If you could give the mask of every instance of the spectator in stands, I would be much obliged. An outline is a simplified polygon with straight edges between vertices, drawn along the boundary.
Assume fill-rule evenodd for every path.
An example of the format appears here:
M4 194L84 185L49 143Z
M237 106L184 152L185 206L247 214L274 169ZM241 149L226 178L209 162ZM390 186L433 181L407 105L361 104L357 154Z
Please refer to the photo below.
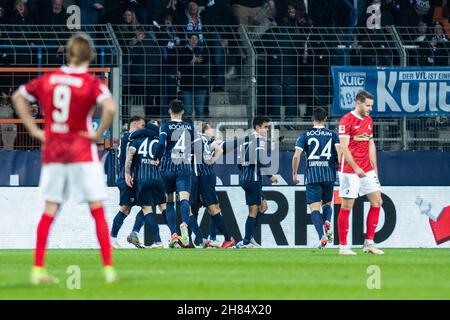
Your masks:
M95 25L99 23L105 15L104 0L77 0L76 3L80 8L81 22L82 25Z
M252 25L255 16L260 12L262 5L263 0L231 0L232 6L232 11L235 19L238 24L247 25Z
M129 32L133 33L137 32L140 28L140 24L136 16L136 14L134 10L130 8L126 8L128 9L125 9L122 15L122 24L120 27L122 32Z
M421 22L426 24L427 26L431 26L433 19L434 13L434 9L436 5L436 0L418 0L414 1L406 0L397 0L394 6L395 20L396 26L400 27L399 32L403 40L409 41L413 41L418 35L417 33L418 27Z
M5 24L6 22L6 10L4 5L2 4L0 4L0 24Z
M164 9L164 1L160 0L129 0L128 2L130 7L134 9L140 22L143 24L152 24L154 20L157 22Z
M448 36L447 36L445 28L442 22L438 21L435 21L433 24L433 39L436 40L439 44L439 42L444 43L448 42Z
M202 31L203 26L202 22L203 16L203 11L204 7L199 7L199 0L189 0L187 9L185 11L185 17L183 25L185 26L186 30L186 35L189 35L193 33L197 34L198 38L198 43L196 44L198 47L202 47L204 38ZM186 39L189 42L188 36Z
M66 9L63 5L63 0L51 0L51 7L43 16L41 22L46 25L55 25L64 26L63 29L65 29L69 16L66 11ZM51 32L55 29L48 29L48 36L46 36L52 40L47 40L45 44L52 46L60 46L57 48L48 48L49 58L49 63L59 65L63 63L64 59L64 44L59 42L57 33Z
M185 19L185 10L183 4L183 2L178 0L166 0L165 3L161 16L158 21L163 24L166 16L169 15L173 17L173 25L178 25L182 24Z
M33 103L35 104L31 104L30 107L31 110L30 111L31 114L34 119L42 119L43 117L41 111L41 109L37 103Z
M432 29L432 33L428 40L421 43L420 47L421 57L421 66L448 66L450 63L449 58L450 60L449 44L447 35L445 33L445 29L443 24L439 21L434 21Z
M259 37L272 27L276 26L277 24L275 20L276 15L276 11L275 2L272 0L267 0L263 6L255 16L253 19L254 28L252 29L255 37Z
M66 25L69 16L66 11L66 9L63 5L63 0L52 0L51 3L51 8L44 15L44 16L41 21L43 24L52 25Z
M13 13L9 19L8 18L8 23L11 24L34 24L35 22L33 18L28 14L28 9L26 3L22 0L16 0L14 5L14 9Z
M205 18L207 28L207 32L206 36L209 43L210 53L213 56L214 68L212 80L213 88L214 93L224 91L225 81L225 62L226 58L225 53L229 45L231 30L223 26L232 25L232 12L229 4L229 0L208 0L206 7Z
M6 150L14 150L14 143L17 136L17 125L10 123L1 123L1 120L0 121L0 131L2 139L3 148ZM12 107L10 96L9 96L4 92L2 92L2 99L0 105L0 119L9 119L14 119L14 110Z
M170 101L177 98L177 49L181 42L176 29L173 25L174 18L169 12L164 19L164 25L162 26L157 34L158 42L162 49L163 61L163 86L162 105L167 107Z
M161 115L161 107L160 103L161 91L161 84L160 80L162 61L161 52L153 32L143 31L138 31L137 35L131 40L130 44L132 48L130 60L130 87L131 94L143 97L143 102L145 111L145 115L147 118Z
M206 108L205 106L208 84L207 80L208 78L208 62L206 57L202 55L202 47L198 47L199 41L199 37L196 33L189 34L189 42L187 46L181 49L179 60L179 70L181 74L180 87L185 108L185 115L190 117L192 114L195 107L195 111L196 119L200 120L204 117Z

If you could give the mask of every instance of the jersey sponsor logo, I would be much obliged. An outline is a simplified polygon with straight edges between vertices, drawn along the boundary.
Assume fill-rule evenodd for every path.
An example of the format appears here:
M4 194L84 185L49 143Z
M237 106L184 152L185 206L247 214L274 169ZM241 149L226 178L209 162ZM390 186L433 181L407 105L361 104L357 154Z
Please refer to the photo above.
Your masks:
M339 125L339 133L341 134L345 133L345 125Z
M358 129L362 126L355 126L355 129Z

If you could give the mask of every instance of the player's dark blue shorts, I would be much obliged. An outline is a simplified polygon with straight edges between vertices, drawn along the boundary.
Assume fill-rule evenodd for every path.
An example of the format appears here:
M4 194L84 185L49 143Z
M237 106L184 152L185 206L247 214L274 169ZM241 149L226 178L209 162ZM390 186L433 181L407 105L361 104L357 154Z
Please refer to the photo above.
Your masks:
M249 206L257 205L261 205L261 204L264 199L264 197L262 189L262 181L252 181L240 180L240 186L244 189L245 193L246 203Z
M164 191L163 183L161 180L149 179L144 180L138 180L136 184L137 202L137 206L155 206L166 203L166 195Z
M316 202L321 202L326 203L331 202L333 198L334 186L334 182L324 182L322 183L318 183L306 184L306 198L307 204L310 204Z
M198 179L198 186L203 206L207 207L214 204L218 204L219 202L216 192L215 188L216 186L216 175L207 175L205 176L199 176Z
M117 181L117 185L119 189L120 194L119 203L120 206L132 206L136 205L136 198L135 189L130 187L126 184L125 179L118 179Z
M194 174L192 174L191 178L191 182L190 201L190 205L202 206L202 202L200 196L199 188L198 177Z
M168 194L175 192L191 192L191 184L192 184L191 180L192 172L188 171L162 171L161 174L163 180L165 192Z

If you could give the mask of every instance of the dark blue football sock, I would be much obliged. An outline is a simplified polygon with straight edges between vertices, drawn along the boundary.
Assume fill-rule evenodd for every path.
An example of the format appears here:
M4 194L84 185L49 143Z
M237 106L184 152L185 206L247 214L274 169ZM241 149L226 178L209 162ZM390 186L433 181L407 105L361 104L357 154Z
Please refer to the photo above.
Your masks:
M245 236L243 240L243 244L245 245L249 244L254 232L256 228L256 218L249 216L248 216L246 221L245 228Z
M127 216L123 213L120 211L119 211L114 218L112 227L111 232L111 237L116 238L121 227L122 227L124 220Z
M159 226L155 217L154 214L150 213L146 215L145 216L145 223L148 229L152 233L154 241L157 242L161 242L161 240L159 230Z
M166 213L167 210L163 210L162 213L162 214L164 221L164 222L167 226L168 224Z
M198 225L197 218L195 215L193 215L189 217L189 222L188 226L191 231L195 234L196 238L195 240L195 244L199 245L200 244L203 242L203 235Z
M189 224L190 209L190 205L188 200L181 200L180 204L181 210L181 214L182 222Z
M331 222L332 214L332 209L330 205L325 205L322 207L323 217L324 221L328 221Z
M213 217L215 216L210 216L209 222L210 234L209 239L212 241L216 241L216 224Z
M319 241L324 235L324 231L323 229L324 221L320 212L316 210L316 211L311 212L311 219L317 231L319 236Z
M177 233L176 224L176 216L174 202L168 202L165 216L166 215L167 224L170 230L171 234Z
M211 217L210 221L213 220L215 225L224 236L226 242L231 240L231 237L225 224L223 217L220 212L219 213Z
M261 220L264 214L259 212L258 211L256 218L256 224L255 229L259 227L261 224Z
M135 222L132 231L138 233L139 233L144 223L145 218L142 210L140 210L136 216Z

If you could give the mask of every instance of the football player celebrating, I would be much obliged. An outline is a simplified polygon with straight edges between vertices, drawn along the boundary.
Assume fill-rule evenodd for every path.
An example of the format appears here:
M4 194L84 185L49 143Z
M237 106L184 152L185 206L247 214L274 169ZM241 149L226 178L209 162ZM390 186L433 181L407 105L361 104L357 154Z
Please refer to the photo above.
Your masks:
M324 108L319 107L313 110L313 128L301 134L297 140L295 148L295 153L292 160L293 183L297 184L299 182L297 174L300 161L301 153L305 151L307 164L306 175L306 199L311 211L311 219L315 227L318 234L320 243L319 248L325 248L328 241L332 241L331 221L332 211L331 205L336 177L336 162L339 143L339 136L334 132L325 128L325 124L327 113ZM319 212L322 206L322 214Z
M371 205L367 218L366 225L367 229L366 238L364 243L363 252L375 254L384 254L384 252L376 247L374 241L375 230L378 224L380 209L382 205L381 188L378 177L378 173L376 153L376 147L373 138L373 122L370 116L374 101L373 95L363 90L358 92L355 98L355 109L343 116L339 124L339 134L341 149L340 169L339 173L340 187L339 195L342 199L342 204L338 218L338 227L340 247L339 253L345 255L357 255L347 246L347 237L349 226L349 216L354 204L355 200L359 196L367 195Z
M261 162L264 155L265 149L265 137L269 128L270 119L267 117L258 116L253 119L253 131L252 135L248 136L240 147L239 157L240 161L238 165L240 170L239 177L239 182L245 193L246 202L249 211L245 227L245 235L243 240L236 245L236 248L251 248L260 247L253 237L255 231L260 224L262 216L268 208L267 203L264 197L262 189L262 167L267 166ZM276 176L270 176L271 183L278 183Z
M127 185L131 188L136 187L137 205L141 206L144 216L145 224L151 232L153 236L154 242L149 248L154 249L162 249L163 247L160 236L158 223L155 216L156 213L152 212L154 206L159 206L161 211L165 216L166 204L166 195L164 191L163 184L159 167L159 161L156 157L156 153L158 148L158 141L159 129L156 125L150 124L146 127L153 130L154 134L153 137L144 137L134 140L129 147L125 163L125 177ZM134 156L136 159L134 174L132 176L131 169Z

